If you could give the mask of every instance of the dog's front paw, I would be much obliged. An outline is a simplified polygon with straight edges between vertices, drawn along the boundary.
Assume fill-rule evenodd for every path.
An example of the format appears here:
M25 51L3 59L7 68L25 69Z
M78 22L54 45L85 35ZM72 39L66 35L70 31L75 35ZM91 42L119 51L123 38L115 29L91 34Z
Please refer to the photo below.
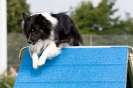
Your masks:
M47 58L46 56L44 57L45 56L41 57L40 58L38 62L38 66L40 66L44 65Z
M38 68L38 60L34 60L33 63L33 68L36 69Z

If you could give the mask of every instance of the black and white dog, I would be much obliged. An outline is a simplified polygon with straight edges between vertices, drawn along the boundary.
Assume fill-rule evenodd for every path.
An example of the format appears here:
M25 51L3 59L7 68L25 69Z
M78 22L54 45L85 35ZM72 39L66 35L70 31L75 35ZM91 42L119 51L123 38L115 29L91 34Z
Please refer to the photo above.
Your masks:
M61 48L62 48L67 45L70 46L77 46L82 45L83 41L82 42L82 38L77 29L74 23L70 17L64 13L53 14L45 13L37 13L30 15L28 15L24 13L22 13L23 20L22 24L22 28L27 38L29 45L29 51L32 58L33 64L33 68L35 69L44 64L47 58L51 58L56 56L61 53ZM41 48L45 49L39 59L38 55L39 53Z

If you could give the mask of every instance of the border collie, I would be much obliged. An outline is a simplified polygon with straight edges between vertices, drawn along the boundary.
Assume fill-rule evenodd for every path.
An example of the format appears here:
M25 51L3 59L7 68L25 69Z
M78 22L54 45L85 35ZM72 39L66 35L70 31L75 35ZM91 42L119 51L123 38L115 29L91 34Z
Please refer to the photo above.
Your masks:
M23 20L22 24L22 28L27 38L27 40L29 44L29 50L33 63L33 68L35 69L44 64L47 58L51 58L56 56L61 53L61 48L65 47L66 45L69 46L78 46L83 44L82 38L77 29L74 23L70 17L64 13L53 14L45 13L37 13L30 15L28 15L24 13L22 13ZM43 49L42 55L41 55L39 59L38 54L39 54L41 49Z

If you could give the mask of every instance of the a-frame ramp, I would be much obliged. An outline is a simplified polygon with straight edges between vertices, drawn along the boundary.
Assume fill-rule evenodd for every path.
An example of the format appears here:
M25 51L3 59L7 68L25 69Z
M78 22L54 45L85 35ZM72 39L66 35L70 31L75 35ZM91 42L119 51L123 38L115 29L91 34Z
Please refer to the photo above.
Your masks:
M99 47L101 46L97 46L93 47L76 47L66 48L62 49L62 53L58 56L54 58L52 59L54 60L47 60L45 65L42 66L35 70L33 69L32 64L32 60L30 56L28 50L28 46L27 48L23 58L22 61L14 87L15 88L126 88L127 65L128 61L128 47L124 46L113 46L111 47L107 46Z

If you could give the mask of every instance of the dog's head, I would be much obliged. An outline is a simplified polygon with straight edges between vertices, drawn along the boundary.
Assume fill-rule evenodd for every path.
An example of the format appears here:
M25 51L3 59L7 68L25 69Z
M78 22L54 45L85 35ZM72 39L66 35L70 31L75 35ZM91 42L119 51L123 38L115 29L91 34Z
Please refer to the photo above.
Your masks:
M44 40L50 37L52 29L52 28L56 26L58 21L56 21L58 20L50 15L51 14L46 13L42 13L38 14L28 15L24 13L22 13L23 20L22 25L23 30L27 38L28 42L28 43L33 45L37 43L38 40Z

